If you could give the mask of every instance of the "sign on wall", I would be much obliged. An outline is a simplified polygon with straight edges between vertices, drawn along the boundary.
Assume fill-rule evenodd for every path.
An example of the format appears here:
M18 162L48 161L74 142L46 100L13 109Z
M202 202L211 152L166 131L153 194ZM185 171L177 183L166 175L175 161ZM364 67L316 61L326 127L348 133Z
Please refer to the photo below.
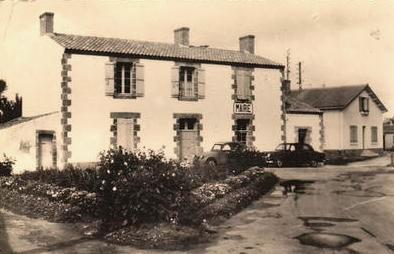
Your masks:
M234 103L233 110L235 114L253 114L253 104L249 103Z

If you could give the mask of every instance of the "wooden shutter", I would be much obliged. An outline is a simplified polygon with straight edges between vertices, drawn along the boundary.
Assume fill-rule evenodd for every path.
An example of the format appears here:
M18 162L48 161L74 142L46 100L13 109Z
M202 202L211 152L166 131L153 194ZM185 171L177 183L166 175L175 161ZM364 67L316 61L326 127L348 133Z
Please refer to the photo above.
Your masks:
M171 70L171 96L174 98L179 98L179 66L173 66Z
M251 100L251 90L252 72L250 70L246 70L242 73L244 73L244 83L243 87L244 91L244 96L246 100Z
M245 73L243 70L237 69L235 73L236 73L236 88L237 98L243 100L247 99L245 92L245 87L244 89L245 81Z
M135 65L136 77L136 96L139 97L143 97L144 95L144 65L140 63L136 63Z
M197 85L198 93L198 99L204 99L205 97L205 70L201 68L198 68L197 71L197 75L198 87Z
M105 95L109 96L113 96L114 94L114 81L115 63L113 62L109 62L105 64Z

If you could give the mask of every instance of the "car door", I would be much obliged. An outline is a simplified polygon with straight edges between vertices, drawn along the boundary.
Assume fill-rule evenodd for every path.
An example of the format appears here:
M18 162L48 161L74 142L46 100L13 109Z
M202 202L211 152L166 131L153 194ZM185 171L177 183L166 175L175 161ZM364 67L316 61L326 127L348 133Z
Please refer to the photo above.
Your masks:
M296 150L296 146L294 144L290 144L285 151L286 159L287 162L292 164L297 163L298 159L298 151Z
M219 164L225 164L229 162L229 155L231 151L231 146L228 144L224 144L222 147L220 152L219 153L218 158Z

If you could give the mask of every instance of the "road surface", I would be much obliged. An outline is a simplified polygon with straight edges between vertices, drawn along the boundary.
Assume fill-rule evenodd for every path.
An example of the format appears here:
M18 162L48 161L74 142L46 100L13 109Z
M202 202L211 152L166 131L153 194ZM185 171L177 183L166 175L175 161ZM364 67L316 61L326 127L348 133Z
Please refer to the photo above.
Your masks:
M187 252L192 254L207 253L235 253L239 254L254 253L354 253L394 253L394 168L385 167L389 161L389 157L345 166L328 166L317 168L294 168L272 169L282 180L273 192L256 201L245 210L216 227L218 234L217 238L208 244L196 246ZM11 252L29 254L44 253L183 253L149 250L141 250L129 247L111 245L101 241L87 239L77 233L73 225L49 223L45 221L26 218L6 211L0 211L0 236L1 254Z

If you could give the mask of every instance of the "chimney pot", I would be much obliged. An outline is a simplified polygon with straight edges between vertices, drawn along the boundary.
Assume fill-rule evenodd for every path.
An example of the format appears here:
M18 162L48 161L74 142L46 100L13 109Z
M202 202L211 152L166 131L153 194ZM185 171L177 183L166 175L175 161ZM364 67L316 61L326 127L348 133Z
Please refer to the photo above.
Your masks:
M255 36L253 35L245 35L247 36L240 37L239 40L240 50L241 52L254 54L255 50Z
M175 45L189 46L189 33L190 29L187 27L180 27L182 28L175 29L174 32L174 41Z
M44 35L48 33L53 33L54 27L53 23L54 17L54 13L50 12L45 12L39 16L40 22L40 35Z

